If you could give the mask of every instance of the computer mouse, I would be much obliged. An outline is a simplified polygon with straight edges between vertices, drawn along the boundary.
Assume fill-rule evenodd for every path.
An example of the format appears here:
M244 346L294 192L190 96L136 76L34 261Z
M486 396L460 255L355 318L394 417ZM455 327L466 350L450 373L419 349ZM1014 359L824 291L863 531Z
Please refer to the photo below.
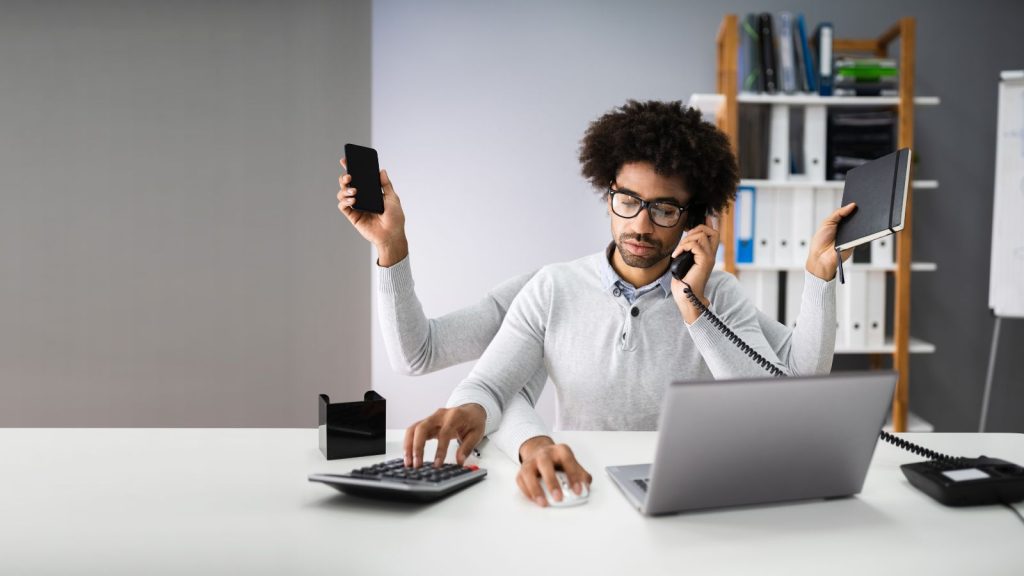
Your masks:
M556 471L556 475L562 494L562 501L556 501L541 478L537 478L544 493L548 506L555 507L569 507L583 504L588 501L589 493L589 487L584 483L580 494L576 494L572 489L571 484L565 472L561 471Z

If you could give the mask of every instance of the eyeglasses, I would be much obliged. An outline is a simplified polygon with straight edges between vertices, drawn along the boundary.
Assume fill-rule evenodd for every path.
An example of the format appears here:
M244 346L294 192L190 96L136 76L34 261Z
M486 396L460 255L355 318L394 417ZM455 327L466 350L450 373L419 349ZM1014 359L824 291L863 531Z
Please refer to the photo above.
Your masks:
M632 218L637 216L642 210L646 208L652 222L661 227L671 228L678 224L683 213L688 210L688 205L681 207L674 203L665 201L647 201L642 199L634 193L616 190L610 186L607 191L611 198L611 210L618 216L625 218Z

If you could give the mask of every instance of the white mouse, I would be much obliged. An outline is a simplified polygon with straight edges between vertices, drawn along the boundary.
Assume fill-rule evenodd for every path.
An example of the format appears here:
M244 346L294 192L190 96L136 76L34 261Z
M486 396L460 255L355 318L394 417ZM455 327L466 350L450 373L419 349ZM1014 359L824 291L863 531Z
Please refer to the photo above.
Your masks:
M589 493L589 488L586 483L582 484L582 488L581 493L577 495L572 489L568 477L564 471L556 471L556 477L562 492L562 500L558 501L553 498L542 478L538 478L549 507L569 507L583 504L588 501Z

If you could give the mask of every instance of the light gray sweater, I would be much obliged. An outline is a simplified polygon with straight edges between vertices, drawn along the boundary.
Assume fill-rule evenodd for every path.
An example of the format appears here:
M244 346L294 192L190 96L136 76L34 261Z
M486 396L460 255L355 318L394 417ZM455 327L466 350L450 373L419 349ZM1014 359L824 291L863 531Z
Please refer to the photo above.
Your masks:
M387 351L394 369L407 374L426 373L478 357L494 337L494 342L468 379L452 394L448 406L477 401L487 409L489 437L514 460L523 441L548 432L533 407L551 368L558 398L558 427L569 429L655 429L662 390L671 380L756 375L765 373L702 318L687 328L673 300L657 290L637 300L638 316L632 316L632 307L600 286L600 253L571 263L546 267L529 282L530 274L500 284L476 305L428 321L416 296L408 258L389 268L379 268L379 313ZM713 308L731 328L773 362L782 357L782 370L795 374L821 374L830 371L835 334L835 285L807 274L797 330L792 331L761 314L740 294L738 284L731 275L715 272L709 281L707 292ZM523 294L513 303L507 322L501 324L511 300L522 289Z

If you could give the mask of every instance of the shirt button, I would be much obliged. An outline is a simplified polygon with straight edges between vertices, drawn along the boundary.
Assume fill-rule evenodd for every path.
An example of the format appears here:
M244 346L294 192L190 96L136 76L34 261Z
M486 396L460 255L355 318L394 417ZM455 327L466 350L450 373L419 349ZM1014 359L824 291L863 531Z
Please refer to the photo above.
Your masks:
M638 316L640 311L639 311L638 307L633 307L631 310L631 314L633 317L637 317Z
M621 296L621 291L619 288L615 288L613 291L613 293L614 297L618 297Z

